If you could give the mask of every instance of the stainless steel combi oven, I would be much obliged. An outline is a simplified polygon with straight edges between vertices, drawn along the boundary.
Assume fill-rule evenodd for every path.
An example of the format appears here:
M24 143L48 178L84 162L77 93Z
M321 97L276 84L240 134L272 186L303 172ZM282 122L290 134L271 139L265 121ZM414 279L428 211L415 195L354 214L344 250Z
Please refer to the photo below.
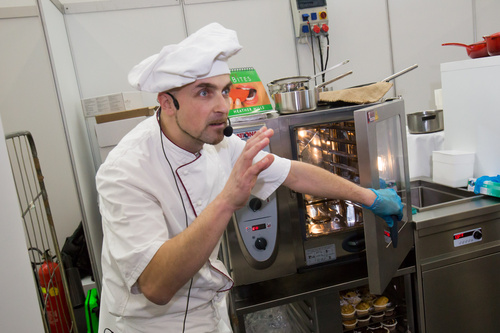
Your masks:
M389 187L397 190L405 204L404 218L390 231L384 221L354 202L315 197L306 193L296 193L282 186L267 201L251 197L247 206L236 213L226 232L224 241L225 261L236 285L244 285L272 279L314 268L367 257L370 291L381 294L414 244L411 222L411 205L406 203L410 198L404 102L401 98L381 103L331 108L325 107L309 112L276 116L260 121L233 126L236 134L244 139L249 137L263 125L274 129L275 133L267 150L283 157L316 165L362 186L373 188Z

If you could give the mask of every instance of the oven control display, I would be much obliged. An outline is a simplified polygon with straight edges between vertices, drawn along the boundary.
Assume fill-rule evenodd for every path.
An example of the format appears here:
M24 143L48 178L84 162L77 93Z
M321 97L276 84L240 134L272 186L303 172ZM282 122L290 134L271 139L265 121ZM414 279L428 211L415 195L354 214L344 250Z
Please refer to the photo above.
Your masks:
M458 233L455 233L453 236L454 247L457 247L477 242L482 241L482 230L481 228L478 228Z

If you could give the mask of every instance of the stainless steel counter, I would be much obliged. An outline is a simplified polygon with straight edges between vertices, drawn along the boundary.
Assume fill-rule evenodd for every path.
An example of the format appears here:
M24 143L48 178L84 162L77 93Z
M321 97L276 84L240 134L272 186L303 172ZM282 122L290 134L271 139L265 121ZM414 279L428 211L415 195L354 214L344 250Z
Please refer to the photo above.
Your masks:
M463 202L457 202L452 205L440 207L425 211L419 212L412 217L417 231L420 231L427 228L435 228L440 226L447 225L451 222L457 220L457 218L463 219L472 218L478 215L478 213L482 214L486 214L498 212L500 208L500 198L479 195Z
M479 195L457 200L428 210L424 209L413 216L415 228L415 247L417 278L417 294L419 326L419 332L426 333L453 332L498 332L498 320L496 310L496 300L500 298L500 226L500 198Z

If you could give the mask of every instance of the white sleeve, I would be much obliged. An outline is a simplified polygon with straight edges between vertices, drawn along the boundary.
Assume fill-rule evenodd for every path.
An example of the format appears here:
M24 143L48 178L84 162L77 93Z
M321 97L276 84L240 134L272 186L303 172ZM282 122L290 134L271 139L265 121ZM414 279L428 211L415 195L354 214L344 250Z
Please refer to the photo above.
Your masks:
M284 181L288 175L291 165L291 160L274 155L275 158L271 166L262 172L258 177L256 185L252 190L252 195L253 195L263 200L269 197ZM231 143L233 152L232 156L232 164L233 166L243 150L246 142L242 140L235 135L228 138ZM260 160L269 153L261 150L254 159L254 163Z

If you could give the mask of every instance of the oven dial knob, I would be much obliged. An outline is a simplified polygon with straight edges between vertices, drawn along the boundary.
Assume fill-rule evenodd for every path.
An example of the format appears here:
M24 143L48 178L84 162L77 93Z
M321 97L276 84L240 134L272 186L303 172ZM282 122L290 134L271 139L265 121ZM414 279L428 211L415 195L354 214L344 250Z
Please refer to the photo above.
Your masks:
M265 250L267 246L267 240L265 239L266 238L260 237L256 239L255 243L255 247L259 250Z
M262 208L262 201L260 199L256 198L252 198L249 202L249 206L251 210L255 212Z
M482 238L482 232L478 230L476 230L475 232L474 230L473 237L474 239L478 239L478 240Z

